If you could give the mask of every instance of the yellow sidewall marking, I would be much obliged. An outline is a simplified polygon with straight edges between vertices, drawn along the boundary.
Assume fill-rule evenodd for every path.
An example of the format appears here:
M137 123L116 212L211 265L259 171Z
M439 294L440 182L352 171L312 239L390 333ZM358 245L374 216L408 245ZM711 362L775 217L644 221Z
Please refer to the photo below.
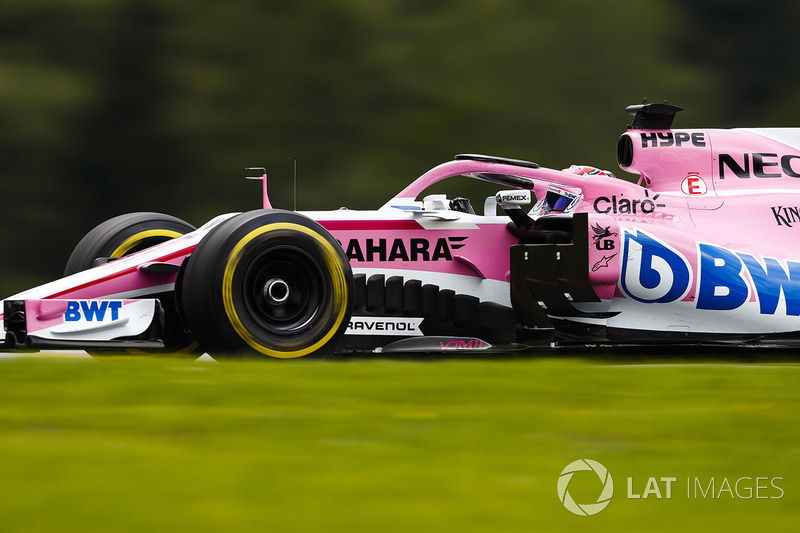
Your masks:
M345 273L341 266L337 252L333 245L316 232L302 225L291 223L274 223L257 228L249 233L237 243L229 255L223 278L223 299L225 311L232 325L239 336L254 349L268 356L279 358L296 358L312 353L326 344L337 332L347 312L346 297L347 285ZM263 345L252 335L247 330L239 318L234 305L232 284L235 271L238 264L244 254L244 248L254 239L267 232L277 230L292 230L301 232L314 238L320 246L328 271L332 277L333 291L333 303L337 316L334 324L328 332L318 341L312 345L302 349L291 351L279 351Z
M182 234L176 231L170 230L156 229L154 230L148 230L137 233L129 237L116 248L109 257L112 258L119 258L123 256L147 238L156 237L162 237L173 238L180 237Z

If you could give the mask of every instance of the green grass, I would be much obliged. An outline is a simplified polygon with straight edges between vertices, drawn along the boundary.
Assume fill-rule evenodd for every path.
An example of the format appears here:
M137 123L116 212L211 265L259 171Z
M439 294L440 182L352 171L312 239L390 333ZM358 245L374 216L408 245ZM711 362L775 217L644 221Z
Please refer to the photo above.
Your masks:
M93 361L30 359L0 361L0 526L4 532L63 531L485 531L490 532L574 530L797 531L800 527L800 364L634 364L574 359L526 359L462 361L241 362L224 364L126 358ZM614 477L616 493L609 507L594 517L573 516L558 502L556 479L566 464L585 457L601 462ZM732 482L744 476L782 477L783 499L686 498L686 478ZM650 477L677 477L672 499L627 499L627 477L634 478L634 492L641 493ZM599 482L584 472L575 476L569 490L579 503L588 503L599 494Z

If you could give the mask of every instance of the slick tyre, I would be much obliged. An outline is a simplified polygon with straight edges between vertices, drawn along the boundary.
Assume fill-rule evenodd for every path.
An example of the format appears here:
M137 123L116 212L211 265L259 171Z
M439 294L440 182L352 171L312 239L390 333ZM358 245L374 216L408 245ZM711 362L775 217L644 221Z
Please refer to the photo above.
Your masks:
M108 220L95 227L76 246L66 264L64 275L67 276L91 268L98 263L128 255L195 230L192 225L178 218L158 213L141 212L121 215Z
M181 312L189 329L205 350L215 356L246 355L284 359L329 354L349 323L353 277L349 263L339 243L318 223L297 213L278 210L259 210L238 215L220 224L201 240L186 265L181 277L179 292Z
M137 252L166 241L194 231L194 226L178 218L160 213L138 212L118 216L101 223L89 232L76 246L66 264L64 275L67 276ZM147 296L159 299L163 307L165 316L165 330L163 334L164 348L156 350L127 350L122 354L139 355L168 355L192 357L198 356L197 343L186 335L176 307L174 292L170 291ZM90 355L97 356L113 355L113 353L94 349Z

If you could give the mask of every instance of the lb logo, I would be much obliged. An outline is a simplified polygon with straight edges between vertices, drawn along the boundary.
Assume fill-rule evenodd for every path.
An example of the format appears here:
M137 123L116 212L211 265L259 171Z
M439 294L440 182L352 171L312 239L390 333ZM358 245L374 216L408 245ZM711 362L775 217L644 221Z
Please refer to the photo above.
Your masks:
M656 238L640 230L630 232L625 230L623 240L622 269L620 283L622 291L633 299L645 303L666 303L681 299L688 293L692 279L692 271L686 258L677 251Z
M575 514L581 516L591 516L597 514L606 508L610 502L613 495L613 481L612 477L606 468L601 464L595 461L588 459L581 459L571 463L564 468L559 477L557 486L558 490L559 499L566 509ZM569 492L568 487L575 474L584 471L594 472L597 476L602 484L602 489L595 503L579 504L575 502Z

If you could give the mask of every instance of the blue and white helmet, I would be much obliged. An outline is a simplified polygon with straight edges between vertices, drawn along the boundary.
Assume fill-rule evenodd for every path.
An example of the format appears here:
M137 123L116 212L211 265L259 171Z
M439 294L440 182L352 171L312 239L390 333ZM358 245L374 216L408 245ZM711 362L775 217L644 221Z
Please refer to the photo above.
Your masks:
M549 185L545 196L538 201L530 213L532 215L544 215L552 213L569 213L576 207L583 196L581 189L577 188L558 185Z

